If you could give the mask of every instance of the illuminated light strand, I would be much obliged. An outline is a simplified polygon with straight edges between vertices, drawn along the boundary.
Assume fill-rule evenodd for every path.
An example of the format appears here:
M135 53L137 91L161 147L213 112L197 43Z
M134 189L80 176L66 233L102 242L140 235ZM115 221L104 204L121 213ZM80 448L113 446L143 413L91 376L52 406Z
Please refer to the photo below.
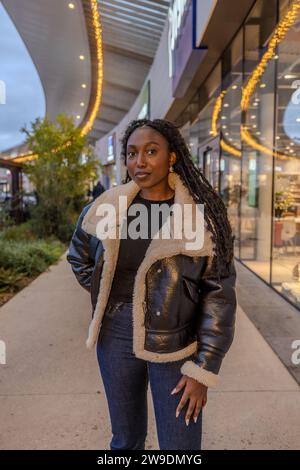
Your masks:
M220 142L220 145L223 150L228 152L237 157L241 158L242 154L241 150L229 144L222 138Z
M210 133L214 136L218 136L218 131L217 126L218 118L222 108L222 104L225 94L226 96L227 90L223 90L216 99L216 101L213 110L212 116L211 129ZM221 138L220 143L221 148L231 154L237 157L241 157L241 151L235 147L226 142L223 138Z
M91 130L98 113L101 101L102 96L103 76L103 52L102 35L102 31L100 17L97 0L91 0L91 5L93 26L95 37L96 46L97 54L97 75L96 96L92 110L90 116L85 124L81 130L81 134L84 135L88 134Z
M223 90L216 99L215 105L214 106L212 115L211 132L210 132L213 136L217 136L218 134L217 123L218 119L222 106L222 102L224 97L227 92L227 90Z
M100 17L97 0L90 0L94 33L95 34L95 38L97 54L97 76L96 95L92 110L88 119L84 125L81 129L81 135L83 136L88 134L92 128L94 122L96 118L100 105L102 96L103 76L103 58L102 35L102 30L101 26ZM32 161L38 158L38 155L31 152L30 153L22 154L12 158L10 157L4 157L4 159L18 163L23 163L27 161ZM70 140L63 145L58 148L50 150L51 152L56 153L71 145Z
M284 38L288 31L295 22L298 16L300 9L300 0L295 0L286 14L277 27L269 43L268 48L258 65L257 65L249 78L247 83L242 90L241 109L246 112L248 111L251 97L256 89L257 85L266 69L268 62L274 57L276 48ZM284 153L272 150L272 149L261 144L254 138L243 124L241 127L241 139L253 148L265 154L270 155L273 157L288 160L298 158L300 158L300 156L294 155L288 155Z
M268 49L254 70L246 85L242 90L241 109L246 112L249 107L250 99L253 94L258 83L266 68L267 64L274 56L274 50L283 39L290 28L295 22L299 13L300 7L300 0L295 0L291 7L276 29L269 43ZM241 139L247 143L248 145L262 153L270 155L273 157L285 160L300 158L300 156L294 155L288 155L284 153L273 150L259 143L249 132L244 125L241 125L240 131ZM217 126L217 122L222 106L223 97L225 96L226 92L222 91L216 100L212 116L211 134L215 136L218 135ZM223 149L235 156L242 156L241 152L235 147L227 143L222 138L220 144Z
M243 111L247 111L249 107L250 99L253 94L258 83L265 71L267 65L270 60L274 57L275 53L275 49L284 38L286 34L290 28L295 22L297 18L300 8L300 0L295 0L289 10L285 16L280 22L275 31L270 41L267 49L258 65L255 68L242 91L241 108Z
M284 160L287 160L291 159L300 158L300 156L294 155L287 155L287 154L272 150L272 149L261 144L252 136L246 128L245 126L241 126L241 138L250 146L256 150L260 151L260 152L271 156L277 158Z

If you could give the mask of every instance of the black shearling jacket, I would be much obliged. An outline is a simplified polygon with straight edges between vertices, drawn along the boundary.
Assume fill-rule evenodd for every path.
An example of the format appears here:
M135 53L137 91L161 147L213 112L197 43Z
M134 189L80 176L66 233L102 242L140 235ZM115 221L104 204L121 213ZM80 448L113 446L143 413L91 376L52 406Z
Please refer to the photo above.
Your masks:
M198 253L185 251L179 241L164 244L165 240L153 240L136 275L133 298L134 350L137 357L154 362L168 362L188 358L181 368L181 372L212 388L217 384L221 362L233 342L237 301L235 288L236 272L233 259L230 274L218 281L211 271L212 247L210 237L205 237L204 246ZM88 349L96 344L109 294L117 261L118 244L116 240L101 240L97 235L95 227L96 209L103 202L111 202L116 205L116 195L125 195L129 197L128 206L139 190L135 182L131 182L108 190L84 208L80 216L70 244L67 258L80 285L91 293L92 317L87 343ZM175 187L175 204L190 201L187 191L179 178Z

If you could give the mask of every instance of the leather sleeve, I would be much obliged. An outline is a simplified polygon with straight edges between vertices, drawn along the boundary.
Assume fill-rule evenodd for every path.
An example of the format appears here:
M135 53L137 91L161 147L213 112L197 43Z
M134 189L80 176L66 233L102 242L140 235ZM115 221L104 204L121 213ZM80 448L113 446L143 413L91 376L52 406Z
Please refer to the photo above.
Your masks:
M213 387L217 385L218 381L218 374L224 357L231 345L234 337L237 302L235 285L236 283L236 270L233 258L228 276L221 277L219 281L211 271L211 258L207 258L206 267L199 286L200 292L200 305L199 317L196 323L197 345L197 350L194 354L192 360L186 361L181 368L181 372L185 375L191 377L209 387Z
M91 235L87 234L81 227L82 221L85 214L89 208L90 204L87 204L82 211L79 217L73 234L70 242L68 251L67 256L67 260L71 265L73 271L80 285L90 292L91 286L91 278L94 268L95 262L91 255L90 251L91 245L90 247Z

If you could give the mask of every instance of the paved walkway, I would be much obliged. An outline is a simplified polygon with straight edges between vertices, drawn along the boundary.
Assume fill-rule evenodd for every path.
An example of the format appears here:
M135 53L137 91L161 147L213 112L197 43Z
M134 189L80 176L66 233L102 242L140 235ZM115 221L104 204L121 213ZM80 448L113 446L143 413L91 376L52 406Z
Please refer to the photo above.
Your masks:
M6 341L7 353L7 365L0 365L0 449L108 449L111 435L107 404L100 377L95 352L86 351L85 342L91 313L88 293L78 286L64 256L61 261L39 277L0 309L0 340ZM204 417L203 436L203 449L300 449L300 394L298 385L246 315L239 308L235 340L221 368L222 383L216 391L210 391ZM149 391L149 427L147 448L158 449L150 390Z

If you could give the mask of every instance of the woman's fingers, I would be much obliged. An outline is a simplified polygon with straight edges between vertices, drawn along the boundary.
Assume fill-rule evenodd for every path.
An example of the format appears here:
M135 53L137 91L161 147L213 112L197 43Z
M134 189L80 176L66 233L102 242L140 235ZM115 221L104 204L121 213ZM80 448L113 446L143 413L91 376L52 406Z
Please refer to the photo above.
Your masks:
M189 396L185 393L184 393L176 409L176 418L178 417L181 411L184 407L186 403L189 398Z
M172 390L171 395L172 395L179 392L185 385L187 380L185 376L182 376L180 380L177 384L176 387Z
M189 422L192 415L194 411L196 403L196 400L190 398L189 403L188 409L186 413L185 420L187 427L189 424Z
M193 418L195 423L196 423L201 410L201 401L197 400L196 403L196 405L194 411ZM203 403L202 401L202 406L204 406Z

